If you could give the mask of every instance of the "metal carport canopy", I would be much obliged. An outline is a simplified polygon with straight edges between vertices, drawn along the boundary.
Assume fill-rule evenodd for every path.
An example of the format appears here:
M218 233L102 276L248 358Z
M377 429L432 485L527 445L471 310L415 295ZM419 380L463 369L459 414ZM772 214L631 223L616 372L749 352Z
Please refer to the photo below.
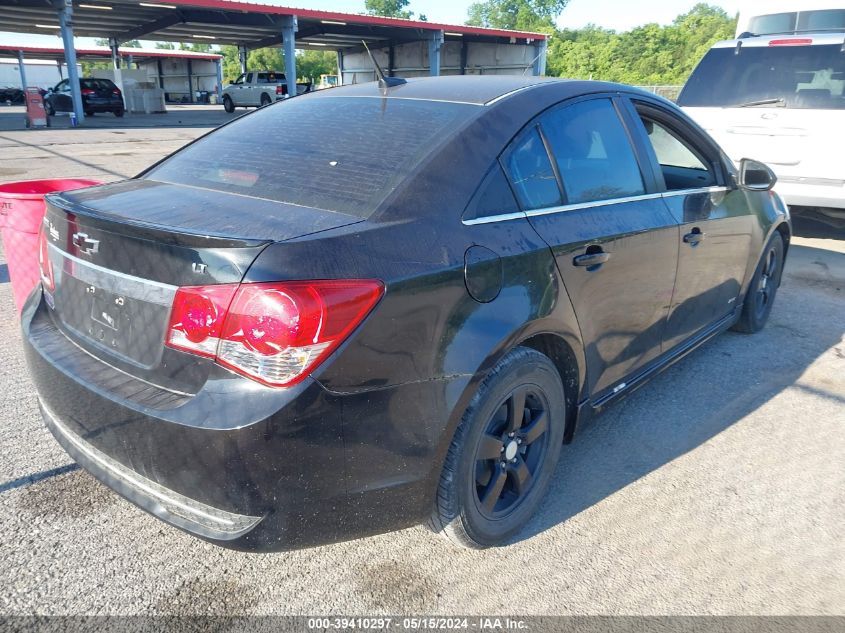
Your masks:
M285 7L227 0L72 0L74 35L115 39L119 43L135 39L238 45L252 49L279 45L285 18L298 18L297 48L339 48L359 45L363 39L368 42L415 41L425 39L433 32L444 32L446 36L466 37L473 41L512 43L541 41L547 38L544 34L410 20ZM2 30L29 33L48 33L60 31L56 10L65 4L63 0L4 0L0 6L0 23Z
M241 48L242 65L245 71L246 50L283 45L285 52L285 71L289 94L296 94L295 48L340 50L361 45L362 40L377 48L393 43L428 41L431 74L440 74L440 48L444 41L453 38L466 42L509 43L536 43L540 52L535 61L535 74L543 74L546 38L544 34L324 11L224 0L3 0L0 6L0 26L3 30L27 33L58 33L62 36L76 116L80 121L84 120L73 40L75 35L108 38L115 52L120 43L136 39L235 45Z

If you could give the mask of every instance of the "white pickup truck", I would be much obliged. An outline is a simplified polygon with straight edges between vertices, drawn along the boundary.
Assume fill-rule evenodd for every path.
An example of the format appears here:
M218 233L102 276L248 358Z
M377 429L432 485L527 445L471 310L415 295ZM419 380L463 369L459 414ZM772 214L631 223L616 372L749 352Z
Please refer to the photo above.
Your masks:
M267 105L275 101L286 98L288 90L285 75L281 71L250 71L241 75L223 90L222 101L225 111L232 113L236 107L258 107ZM297 83L297 95L311 90L311 83Z

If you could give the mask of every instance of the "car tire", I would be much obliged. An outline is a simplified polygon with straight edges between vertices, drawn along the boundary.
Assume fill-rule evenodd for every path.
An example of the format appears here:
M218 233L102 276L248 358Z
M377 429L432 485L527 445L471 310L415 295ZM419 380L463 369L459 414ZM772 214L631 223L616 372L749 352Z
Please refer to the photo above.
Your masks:
M260 101L260 106L263 107L268 105L272 103L272 101L270 97L267 93L262 93Z
M784 257L784 244L783 239L779 232L775 231L766 246L761 257L745 297L740 318L732 329L744 333L754 333L760 331L765 325L769 317L782 276Z
M114 111L114 115L119 118L123 117L125 113L125 111L123 108L119 108Z
M223 99L223 103L224 109L228 114L234 112L235 108L234 104L230 96L224 95Z
M45 104L45 109L48 116L55 116L55 110L53 104L48 100Z
M558 460L562 446L566 414L564 390L558 371L549 358L533 349L519 347L508 354L495 366L484 380L465 413L450 444L438 486L434 510L428 524L429 528L461 546L477 549L504 544L528 522L544 497Z

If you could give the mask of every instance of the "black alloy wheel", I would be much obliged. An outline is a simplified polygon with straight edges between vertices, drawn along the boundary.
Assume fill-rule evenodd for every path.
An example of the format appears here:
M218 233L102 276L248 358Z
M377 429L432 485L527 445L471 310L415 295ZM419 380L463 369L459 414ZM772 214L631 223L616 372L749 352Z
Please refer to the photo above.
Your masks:
M548 357L534 349L518 347L504 356L482 381L452 438L439 481L434 509L428 527L460 546L480 548L504 544L527 524L545 496L561 451L566 417L566 400L558 368Z
M521 386L510 393L491 418L478 444L475 459L475 501L481 514L490 519L497 519L507 515L528 497L548 451L549 406L546 397L537 386Z
M758 317L763 316L771 307L771 302L773 301L777 282L777 275L779 268L779 262L775 248L772 246L765 254L763 260L763 264L755 292L755 310Z
M767 244L760 259L744 300L742 311L739 319L732 329L745 333L754 333L760 331L765 325L771 312L781 279L784 259L784 242L780 233L775 232Z

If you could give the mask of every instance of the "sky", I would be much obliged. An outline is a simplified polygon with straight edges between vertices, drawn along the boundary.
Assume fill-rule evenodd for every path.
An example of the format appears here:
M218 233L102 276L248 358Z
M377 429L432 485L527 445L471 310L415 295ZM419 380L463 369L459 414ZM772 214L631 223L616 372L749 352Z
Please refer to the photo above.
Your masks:
M591 23L603 27L623 31L650 22L668 24L678 15L687 11L696 4L698 0L571 0L560 16L557 24L562 27L577 28ZM409 9L417 14L424 13L430 21L463 25L467 16L467 9L472 0L412 0ZM354 13L363 12L364 0L262 0L269 4ZM61 46L60 38L49 35L35 35L0 32L0 43L14 43L24 45ZM710 4L721 6L731 15L739 10L740 0L710 0ZM89 38L77 38L77 46L94 46L94 40Z

